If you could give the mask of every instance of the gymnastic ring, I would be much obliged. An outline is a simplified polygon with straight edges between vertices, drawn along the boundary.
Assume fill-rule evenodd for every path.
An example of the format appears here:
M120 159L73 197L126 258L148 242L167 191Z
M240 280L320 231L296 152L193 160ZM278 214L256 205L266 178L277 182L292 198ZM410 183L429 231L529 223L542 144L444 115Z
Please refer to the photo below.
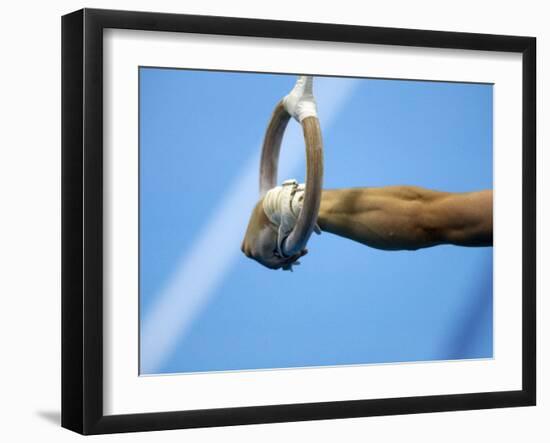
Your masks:
M316 225L320 205L323 181L323 145L319 119L315 116L308 116L301 121L306 149L306 180L303 205L294 228L284 241L282 245L282 251L286 257L293 256L304 249ZM280 149L284 133L291 116L287 111L282 99L275 107L267 128L264 139L260 163L260 196L262 197L272 188L276 186Z

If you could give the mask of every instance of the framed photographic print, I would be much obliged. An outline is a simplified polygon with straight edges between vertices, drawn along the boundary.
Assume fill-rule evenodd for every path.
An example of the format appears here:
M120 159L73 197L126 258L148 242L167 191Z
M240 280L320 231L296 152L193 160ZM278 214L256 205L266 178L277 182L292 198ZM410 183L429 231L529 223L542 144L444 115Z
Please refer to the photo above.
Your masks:
M535 317L536 198L535 117L536 38L234 18L84 9L62 18L62 270L62 426L84 434L92 434L535 405L536 394Z

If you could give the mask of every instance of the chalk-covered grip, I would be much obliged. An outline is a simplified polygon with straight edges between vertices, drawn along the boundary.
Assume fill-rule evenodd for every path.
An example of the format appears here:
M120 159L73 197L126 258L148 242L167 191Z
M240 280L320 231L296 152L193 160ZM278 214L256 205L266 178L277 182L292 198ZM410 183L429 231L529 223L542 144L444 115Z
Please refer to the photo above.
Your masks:
M321 198L323 179L323 146L320 125L317 115L315 102L312 92L312 78L307 76L301 76L290 94L288 95L276 105L266 131L262 151L260 166L260 196L263 197L267 191L277 185L278 163L282 139L289 120L291 116L300 122L303 130L306 150L306 184L303 205L293 230L282 242L282 253L289 258L303 250L316 226Z

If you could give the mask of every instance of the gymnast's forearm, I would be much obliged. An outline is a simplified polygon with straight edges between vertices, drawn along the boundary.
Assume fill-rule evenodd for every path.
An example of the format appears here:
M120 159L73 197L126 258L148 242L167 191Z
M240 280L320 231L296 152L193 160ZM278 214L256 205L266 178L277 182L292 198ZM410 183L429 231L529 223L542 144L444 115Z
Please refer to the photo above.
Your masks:
M353 240L375 248L387 250L413 250L443 244L452 244L464 246L492 246L492 194L490 190L466 193L450 193L435 191L413 186L391 186L376 188L354 188L323 191L318 221L321 230Z

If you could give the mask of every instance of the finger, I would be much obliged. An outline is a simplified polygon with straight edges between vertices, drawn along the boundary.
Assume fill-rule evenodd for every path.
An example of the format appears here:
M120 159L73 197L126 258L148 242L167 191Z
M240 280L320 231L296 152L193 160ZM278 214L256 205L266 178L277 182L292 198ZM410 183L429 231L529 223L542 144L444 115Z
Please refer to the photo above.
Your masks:
M296 254L286 259L283 263L285 265L289 265L295 263L301 256L300 252L299 254Z
M287 259L286 262L291 262L291 263L295 262L299 259L307 254L308 252L307 250L303 250Z

